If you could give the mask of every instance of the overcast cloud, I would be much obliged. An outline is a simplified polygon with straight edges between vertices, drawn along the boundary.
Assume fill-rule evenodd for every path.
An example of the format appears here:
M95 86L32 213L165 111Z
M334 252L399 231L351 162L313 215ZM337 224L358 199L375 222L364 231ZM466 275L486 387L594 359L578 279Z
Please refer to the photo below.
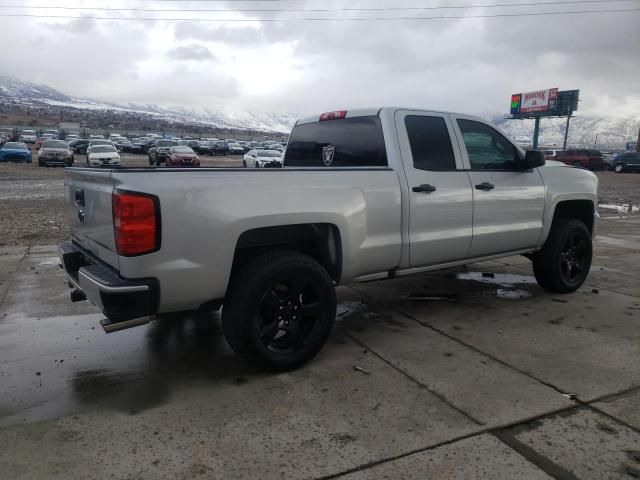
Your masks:
M276 113L293 112L302 114L361 106L400 105L461 111L488 116L506 114L511 93L552 87L581 90L580 113L599 115L640 116L640 12L577 15L380 22L370 21L336 22L225 22L123 21L88 19L0 18L3 52L0 73L48 85L70 95L117 102L135 101L192 107L249 109ZM0 12L79 16L252 19L259 18L402 16L407 17L638 8L637 1L610 2L534 7L387 12L270 13L128 12L16 9L4 9ZM72 1L37 1L33 5L161 9L245 9L434 6L436 1L401 0L333 1L309 0L262 2ZM475 2L459 0L454 5L467 5Z

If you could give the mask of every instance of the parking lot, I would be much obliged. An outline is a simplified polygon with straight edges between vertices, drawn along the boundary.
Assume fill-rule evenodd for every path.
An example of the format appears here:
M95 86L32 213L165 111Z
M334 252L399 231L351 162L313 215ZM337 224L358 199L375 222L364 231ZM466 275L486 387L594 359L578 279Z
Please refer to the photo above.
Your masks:
M55 242L68 236L62 196L63 170L20 164L0 164L0 362L0 469L3 478L236 478L595 479L634 479L640 475L640 215L627 205L640 205L640 175L600 172L601 219L591 274L585 286L571 295L552 295L537 287L527 258L515 257L420 276L339 288L339 318L329 344L311 364L288 374L260 373L233 354L222 336L218 314L165 320L106 336L99 327L100 314L86 302L73 304L56 258ZM240 166L240 158L204 157L204 166ZM123 165L148 165L146 157L123 155Z

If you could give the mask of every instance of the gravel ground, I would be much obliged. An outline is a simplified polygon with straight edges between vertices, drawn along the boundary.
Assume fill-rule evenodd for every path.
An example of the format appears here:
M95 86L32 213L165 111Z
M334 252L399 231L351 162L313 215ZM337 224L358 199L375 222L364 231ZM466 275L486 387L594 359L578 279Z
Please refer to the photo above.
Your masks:
M24 164L2 163L0 167L0 231L0 246L53 244L69 237L67 216L64 209L63 186L64 169L60 168L39 168L36 163ZM600 203L612 205L640 205L640 175L631 173L617 174L610 172L597 172L600 182ZM203 167L241 167L241 157L218 157L201 157ZM123 154L122 158L124 166L149 166L146 156ZM601 213L605 215L616 214L614 209L601 209ZM76 164L84 161L84 156L77 156Z
M64 168L40 168L36 162L31 164L0 163L0 232L0 246L54 244L69 237L68 221L64 206L63 187ZM242 161L240 157L217 156L219 157L201 157L202 165L209 167L240 167ZM123 154L122 161L125 166L148 166L147 156ZM85 161L85 157L79 154L76 158L77 165Z

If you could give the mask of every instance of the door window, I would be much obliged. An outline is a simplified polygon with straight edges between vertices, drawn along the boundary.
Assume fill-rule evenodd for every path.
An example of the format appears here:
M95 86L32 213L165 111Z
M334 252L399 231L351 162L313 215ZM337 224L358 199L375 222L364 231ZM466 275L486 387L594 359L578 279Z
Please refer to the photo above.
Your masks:
M412 115L405 118L405 124L412 154L414 168L422 170L436 171L449 170L455 170L456 168L454 155L450 137L444 118L436 117Z
M467 152L470 164L472 170L517 170L520 155L516 148L502 135L497 131L484 123L463 119L457 120Z

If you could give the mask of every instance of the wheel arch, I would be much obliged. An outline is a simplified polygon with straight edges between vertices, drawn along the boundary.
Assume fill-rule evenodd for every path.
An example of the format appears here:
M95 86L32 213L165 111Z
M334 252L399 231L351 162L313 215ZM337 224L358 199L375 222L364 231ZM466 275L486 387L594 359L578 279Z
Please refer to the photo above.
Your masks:
M573 198L571 199L562 199L555 203L553 207L553 214L545 227L543 236L541 239L541 247L545 243L552 229L558 218L574 218L583 222L586 226L592 236L596 233L596 207L593 200L584 198Z
M249 260L257 255L270 250L290 250L306 254L320 263L335 282L339 284L342 274L342 240L339 229L336 225L329 223L306 223L253 228L244 232L239 236L234 253L231 275Z

